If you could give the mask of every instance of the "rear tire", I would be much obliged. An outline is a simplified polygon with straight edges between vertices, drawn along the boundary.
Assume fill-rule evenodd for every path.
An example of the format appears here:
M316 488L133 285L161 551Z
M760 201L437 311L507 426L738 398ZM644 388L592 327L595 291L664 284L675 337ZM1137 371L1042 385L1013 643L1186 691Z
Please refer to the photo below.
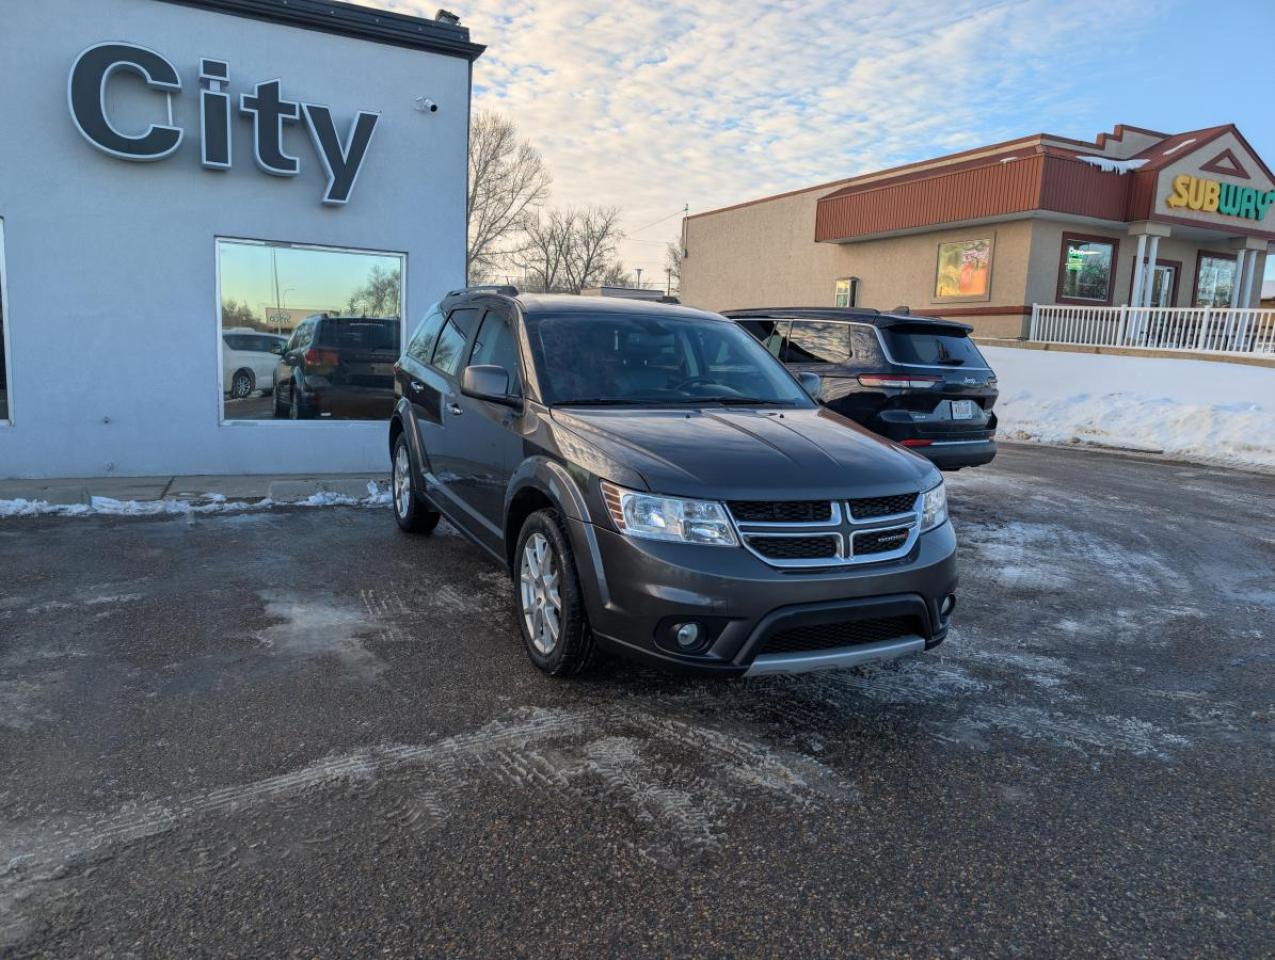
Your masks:
M244 399L250 396L255 389L255 378L252 372L246 369L242 369L235 372L232 378L230 393L231 399Z
M440 519L440 514L423 506L417 490L416 472L405 435L400 434L395 441L392 463L391 493L396 522L403 531L415 534L430 534L436 528Z
M528 654L534 665L550 676L570 677L586 671L599 660L594 636L587 619L571 547L562 518L555 509L542 509L529 516L519 533L514 559L515 606L519 628Z

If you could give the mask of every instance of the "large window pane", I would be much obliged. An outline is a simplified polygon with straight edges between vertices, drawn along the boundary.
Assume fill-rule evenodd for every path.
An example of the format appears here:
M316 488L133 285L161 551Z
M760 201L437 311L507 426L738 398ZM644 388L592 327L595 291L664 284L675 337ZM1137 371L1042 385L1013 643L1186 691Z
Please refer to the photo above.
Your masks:
M5 284L6 280L5 273L4 224L0 219L0 422L7 422L10 418L10 407L8 399L8 381L6 339L6 328L7 318L5 314L6 294Z
M1115 243L1096 240L1064 237L1064 246L1060 295L1064 298L1109 303L1111 298Z
M1201 254L1198 263L1195 306L1218 306L1229 307L1231 299L1237 262L1234 258Z
M400 355L404 257L399 254L219 239L217 245L224 419L385 419L391 414L395 401L393 365Z

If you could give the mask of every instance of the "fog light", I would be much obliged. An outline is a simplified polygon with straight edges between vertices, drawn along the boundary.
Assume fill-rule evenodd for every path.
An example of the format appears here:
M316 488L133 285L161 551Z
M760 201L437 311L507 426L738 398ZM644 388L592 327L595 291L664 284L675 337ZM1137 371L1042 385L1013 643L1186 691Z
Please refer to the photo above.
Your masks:
M955 595L947 595L941 604L940 613L941 618L945 620L951 615L956 605L956 599Z
M676 629L675 634L675 638L679 646L686 649L694 648L699 642L702 632L700 624L693 622L679 625Z

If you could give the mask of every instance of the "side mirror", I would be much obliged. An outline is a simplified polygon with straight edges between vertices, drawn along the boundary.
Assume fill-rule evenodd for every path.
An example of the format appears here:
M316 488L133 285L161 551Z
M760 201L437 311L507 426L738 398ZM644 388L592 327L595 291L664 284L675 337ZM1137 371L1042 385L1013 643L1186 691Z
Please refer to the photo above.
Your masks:
M497 365L472 365L465 368L462 376L461 391L464 395L512 407L521 406L521 399L508 395L509 381L508 371Z
M797 373L797 379L802 387L812 399L818 400L821 390L821 377L817 374L807 371Z

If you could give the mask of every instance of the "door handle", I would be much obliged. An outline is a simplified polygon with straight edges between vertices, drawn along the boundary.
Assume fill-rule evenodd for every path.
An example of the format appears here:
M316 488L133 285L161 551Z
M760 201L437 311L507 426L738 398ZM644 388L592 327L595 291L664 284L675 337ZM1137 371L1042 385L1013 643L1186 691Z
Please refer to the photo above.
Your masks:
M418 382L414 381L409 381L409 384L412 391L418 393L423 390L423 385Z
M448 411L453 415L458 416L463 414L464 410L457 402L450 402L447 406Z

